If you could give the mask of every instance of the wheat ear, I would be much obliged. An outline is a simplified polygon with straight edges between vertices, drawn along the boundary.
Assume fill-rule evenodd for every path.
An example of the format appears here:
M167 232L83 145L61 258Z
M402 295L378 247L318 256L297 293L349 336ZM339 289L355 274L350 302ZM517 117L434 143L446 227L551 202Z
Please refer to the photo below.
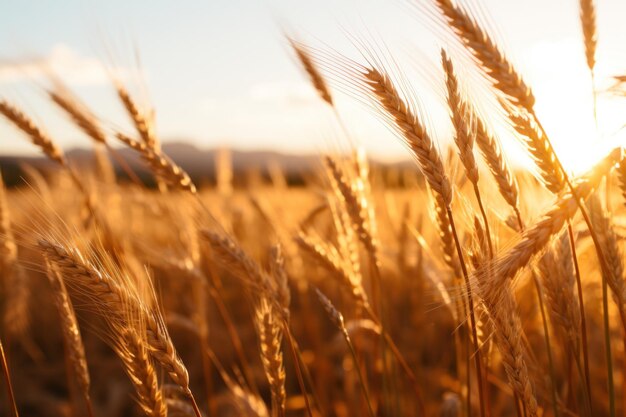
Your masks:
M455 253L454 238L452 234L449 221L447 215L445 204L442 198L439 194L433 194L433 199L434 203L433 207L436 224L444 260L446 264L454 274L456 278L462 277L460 265Z
M517 182L513 173L502 152L498 141L490 132L485 122L476 112L474 108L468 105L471 119L475 121L476 133L476 143L496 182L500 193L504 199L514 211L518 220L519 225L521 226L521 220L519 212L519 190Z
M504 366L509 382L513 389L522 400L529 416L537 416L538 407L524 356L524 351L521 341L522 329L520 319L517 313L517 306L510 285L511 281L501 281L498 286L489 280L479 280L477 284L478 293L495 328L496 343L501 353Z
M490 79L494 87L503 93L506 97L530 111L534 107L535 98L530 88L526 84L521 76L485 30L482 29L476 21L467 11L452 0L434 0L437 6L451 28L465 47L469 49L479 65Z
M170 185L190 192L195 195L197 190L189 175L181 167L174 163L171 159L161 152L144 143L135 140L119 132L115 134L119 140L138 153L141 157L148 165L158 179L164 181Z
M256 309L256 325L260 343L261 357L266 376L270 385L272 396L273 409L276 417L283 417L285 414L286 394L285 387L285 381L286 377L283 364L283 355L281 350L282 336L281 323L273 312L271 304L266 299L262 299Z
M145 346L146 341L133 329L124 329L120 335L121 338L116 349L118 355L124 364L124 368L128 376L135 388L138 398L139 405L147 417L166 417L168 413L167 407L163 399L162 393L158 381L157 374L153 366L147 350Z
M334 158L327 156L324 159L325 164L339 192L339 196L344 203L345 208L350 218L360 240L367 250L374 258L377 263L378 244L375 237L372 223L367 213L369 203L358 196L345 175Z
M434 143L423 124L419 120L411 107L407 104L393 84L389 76L374 68L367 68L362 75L365 83L369 88L369 92L384 112L390 117L402 136L402 138L418 161L420 168L433 190L441 195L446 205L450 204L452 200L452 190L450 182L445 172L441 157Z
M29 301L31 297L31 289L29 283L30 277L18 262L18 250L13 231L5 188L1 173L0 174L0 286L4 287L6 299L12 301L5 303L2 320L7 337L22 338L28 330L30 323Z
M3 98L0 102L0 112L5 118L11 122L20 130L26 134L35 145L42 149L46 156L58 163L62 166L67 167L67 162L64 153L52 140L47 133L41 129L23 112L15 106L11 104Z
M78 249L70 247L44 239L39 239L39 247L64 276L66 281L82 293L88 295L95 303L96 312L104 313L107 320L126 323L127 318L123 313L129 309L136 312L140 316L146 327L147 341L151 356L165 368L176 383L189 392L189 376L186 368L178 356L161 318L160 313L151 310L132 293L130 289L117 283L106 271L99 269L84 257Z
M536 223L524 231L519 242L496 261L496 269L499 276L504 279L511 278L530 261L532 257L543 250L552 237L560 232L565 224L569 220L576 214L578 207L577 198L587 198L603 177L607 175L611 168L617 163L616 158L621 152L618 148L618 152L614 151L584 176L575 187L576 197L567 191L559 195L554 205L544 213Z
M4 277L8 276L8 272L13 268L17 259L17 246L15 242L13 231L11 225L11 220L6 193L6 189L1 172L0 173L0 275Z
M55 268L46 260L47 268L47 276L53 291L53 294L60 321L65 348L78 386L85 401L88 410L89 416L94 417L90 396L90 377L82 338L74 310L61 276L56 268Z
M626 283L624 275L624 270L623 259L614 228L612 226L610 217L604 211L597 195L593 194L590 198L588 202L589 211L593 226L597 234L604 251L608 266L608 270L605 274L605 278L612 292L620 313L622 320L626 319ZM626 330L626 322L623 322L624 327Z
M115 82L116 91L119 99L131 120L139 136L147 147L156 152L160 152L160 145L156 137L154 130L154 124L151 117L147 116L139 107L131 96L128 90L119 82Z
M94 114L91 113L87 107L64 86L58 82L56 88L47 90L47 93L51 101L64 111L67 115L83 132L97 143L106 144L106 136Z
M329 245L316 235L300 233L295 239L296 242L301 249L328 271L332 272L342 281L339 283L349 290L352 296L359 306L369 309L369 301L364 289L360 275L351 271L345 266L345 262L341 258L335 247Z
M552 248L548 249L537 264L545 291L547 303L550 309L550 315L555 325L560 329L572 351L578 356L580 348L580 327L579 323L580 313L580 307L574 293L575 279L569 240L567 234L563 233L556 240Z
M443 48L441 51L441 58L446 80L447 100L451 115L451 119L455 130L454 139L459 151L459 157L464 167L468 178L472 184L475 196L482 216L486 234L490 256L493 257L493 247L490 229L486 210L483 203L478 183L479 179L478 168L473 151L475 139L475 133L474 122L471 118L471 114L468 108L468 103L462 98L462 94L458 79L454 69L452 61Z
M208 242L214 254L213 258L251 289L261 291L261 294L266 296L272 300L276 300L276 282L260 267L258 263L254 260L229 236L220 234L207 230L203 230L199 233L203 239Z
M473 149L475 136L472 125L475 121L470 118L466 102L461 98L461 89L459 85L459 81L455 72L452 61L443 48L441 54L442 65L445 73L445 81L447 93L447 101L450 112L450 116L455 130L454 139L459 151L459 158L465 168L468 178L472 184L477 184L479 178L478 167L474 156Z
M270 268L271 274L275 281L277 289L276 292L277 300L278 304L282 306L284 315L288 317L289 315L289 308L291 301L291 295L289 287L289 280L285 265L285 260L281 245L278 244L272 247L270 255Z
M593 73L595 67L596 59L597 36L596 13L594 0L580 0L580 15L585 51L585 55L588 68Z
M313 86L320 97L324 101L332 107L334 107L333 99L327 84L316 64L306 49L300 45L297 41L289 37L287 39L303 69L307 74Z
M567 186L565 175L561 168L556 155L549 140L541 127L537 122L533 114L523 109L510 106L503 104L508 113L508 117L514 128L520 135L539 170L540 177L547 189L556 194L562 191Z

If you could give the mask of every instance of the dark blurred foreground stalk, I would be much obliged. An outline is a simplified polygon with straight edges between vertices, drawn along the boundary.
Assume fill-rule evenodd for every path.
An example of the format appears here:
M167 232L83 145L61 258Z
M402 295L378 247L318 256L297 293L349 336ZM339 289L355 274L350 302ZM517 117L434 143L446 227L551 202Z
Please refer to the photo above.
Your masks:
M13 388L11 383L10 374L2 342L0 339L0 359L2 366L4 376L7 387L7 392L10 405L11 409L11 415L14 417L18 417L18 413L13 391Z

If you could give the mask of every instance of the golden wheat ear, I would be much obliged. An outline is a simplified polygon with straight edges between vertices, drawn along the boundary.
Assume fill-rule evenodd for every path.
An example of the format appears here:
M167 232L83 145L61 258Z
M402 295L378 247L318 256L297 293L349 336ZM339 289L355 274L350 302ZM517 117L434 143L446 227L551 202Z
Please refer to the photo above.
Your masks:
M540 259L538 263L538 269L545 292L548 309L553 324L558 328L566 346L576 355L575 360L579 360L580 350L580 341L581 335L579 322L580 314L580 306L574 292L575 284L575 278L569 239L566 233L562 233Z
M369 64L364 65L338 54L331 53L309 47L305 47L319 68L329 74L332 81L377 114L380 118L406 146L418 163L421 171L434 191L441 194L448 205L452 200L452 187L444 168L444 164L436 144L429 133L423 120L418 113L418 102L408 82L397 68L395 78L385 66L384 62L376 56L375 51L362 51ZM388 66L395 68L392 63Z
M580 17L585 49L585 55L588 68L593 73L595 67L596 61L597 35L595 0L580 0Z
M567 179L563 171L549 139L537 121L534 115L524 109L511 106L501 100L502 105L506 112L512 127L516 131L536 165L539 171L539 177L547 189L555 194L560 193L567 185Z
M172 186L189 192L196 195L197 189L187 172L174 162L162 152L155 149L144 143L135 140L119 132L115 134L119 140L130 148L137 152L150 168L157 180L163 181Z
M56 162L62 166L67 167L67 162L64 153L58 145L54 143L47 133L35 124L33 120L17 107L2 98L0 101L0 113L9 121L29 138L33 144L39 147L47 157Z
M47 260L46 265L47 276L51 286L58 314L60 320L62 333L66 351L66 356L73 371L75 379L83 397L90 417L94 417L90 395L90 388L91 382L82 338L72 303L68 295L61 276L57 268L53 267Z
M535 98L532 91L512 64L486 30L479 25L476 18L472 16L468 10L453 0L433 0L445 21L463 45L470 52L480 68L486 75L495 89L499 91L511 102L524 108L528 111L532 111L535 102Z
M114 84L118 97L134 126L137 133L145 145L152 150L158 152L160 149L160 144L155 134L154 123L151 116L152 113L141 110L129 92L121 82L115 80Z
M166 369L174 381L185 389L189 389L189 378L187 370L178 356L158 310L154 310L145 305L133 289L126 283L122 277L116 277L119 271L109 270L99 267L90 261L78 248L65 245L61 243L40 238L38 245L42 251L64 276L69 285L70 290L76 291L89 298L92 302L92 307L97 314L104 315L105 319L117 323L126 323L128 319L126 312L131 311L138 315L145 324L146 328L148 345L152 356ZM102 257L106 258L106 254L98 254Z
M504 199L515 212L517 219L519 228L523 230L523 226L519 209L519 189L517 181L513 172L502 151L498 140L490 131L485 121L480 117L472 106L468 104L469 117L475 122L476 143L497 184L500 193Z
M510 280L490 279L489 273L476 276L476 292L494 327L496 344L501 354L509 384L522 402L529 416L538 416L538 406L534 390L527 367L525 356L525 349L522 343L522 328L517 305ZM476 248L470 257L476 269L480 269L484 263L489 263L490 259L487 255L486 240L482 237L486 231L476 222Z
M280 319L274 314L272 304L265 299L262 299L256 309L256 320L255 322L260 343L261 358L267 379L269 383L272 396L273 409L276 410L276 415L280 417L285 415L286 401L286 397L285 384L286 376L283 364L283 354L281 349L282 339L282 324Z
M608 175L613 167L623 161L622 150L617 148L579 179L576 186L576 198L571 193L566 192L559 195L554 205L543 214L536 223L523 231L520 241L496 260L494 267L499 277L504 280L513 278L519 270L526 266L532 258L543 250L553 237L561 231L568 220L572 219L578 210L577 198L586 199L598 185L604 176Z
M55 78L53 81L53 88L47 89L46 92L50 100L65 113L74 124L96 143L106 144L106 136L97 118L89 109L67 86L63 84L61 80Z
M333 99L325 79L314 60L309 53L305 46L293 38L288 36L287 35L287 40L303 69L308 76L310 81L320 98L332 107L334 106Z
M478 167L474 156L473 149L475 136L471 125L474 121L471 118L467 104L462 96L462 92L452 61L448 56L445 50L441 49L441 56L442 64L445 75L445 81L447 93L447 101L450 112L450 117L455 130L454 139L459 151L459 157L466 171L468 179L474 184L478 183L479 176L478 171Z
M2 311L2 320L7 340L22 340L27 335L30 324L30 311L31 289L30 276L18 261L18 247L13 228L4 181L0 171L0 287L4 288L6 299L12 302L6 302Z
M121 333L116 350L124 365L125 370L136 390L139 405L143 412L149 417L166 417L168 414L168 409L159 385L157 375L145 345L147 341L140 336L135 329L124 329ZM192 407L190 416L194 415Z

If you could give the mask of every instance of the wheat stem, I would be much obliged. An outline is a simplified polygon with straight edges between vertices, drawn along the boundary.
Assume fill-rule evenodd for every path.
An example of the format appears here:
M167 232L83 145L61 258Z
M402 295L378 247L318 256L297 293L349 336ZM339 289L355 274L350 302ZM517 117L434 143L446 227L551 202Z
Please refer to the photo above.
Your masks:
M542 292L540 283L535 272L531 272L538 299L544 334L544 338L547 356L551 382L551 389L552 403L555 417L560 415L558 406L556 381L556 377L553 358L548 326Z
M309 399L309 395L306 389L303 378L298 354L296 353L295 342L292 335L288 325L285 321L283 327L290 349L299 386L304 399L307 412L309 417L313 417L313 413Z
M11 417L17 417L19 416L15 399L14 394L13 387L11 382L10 373L2 341L0 339L0 364L2 367L3 375L5 380L11 413Z
M580 307L580 322L584 372L585 389L589 404L590 410L590 415L592 415L591 390L588 345L588 340L586 318L586 314L584 310L583 290L579 265L573 230L571 222L568 222L567 230L576 280L578 299Z
M452 234L454 238L457 253L460 263L467 294L468 303L473 346L476 350L474 356L479 394L480 413L481 417L485 417L485 402L484 387L482 375L482 357L477 334L475 312L474 303L471 285L460 242L451 209L448 205L446 208Z

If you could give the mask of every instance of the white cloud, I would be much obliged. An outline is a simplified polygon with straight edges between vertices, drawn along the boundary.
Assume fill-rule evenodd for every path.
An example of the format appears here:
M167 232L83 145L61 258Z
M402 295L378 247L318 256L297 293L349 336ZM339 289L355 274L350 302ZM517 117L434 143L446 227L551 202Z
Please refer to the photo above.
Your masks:
M96 58L81 55L66 44L57 44L51 48L50 52L45 56L10 60L0 60L0 83L13 83L28 80L44 78L49 71L61 77L68 83L78 85L90 85L110 83L110 77L104 65ZM122 68L114 68L113 73L120 78L127 78L130 72Z

